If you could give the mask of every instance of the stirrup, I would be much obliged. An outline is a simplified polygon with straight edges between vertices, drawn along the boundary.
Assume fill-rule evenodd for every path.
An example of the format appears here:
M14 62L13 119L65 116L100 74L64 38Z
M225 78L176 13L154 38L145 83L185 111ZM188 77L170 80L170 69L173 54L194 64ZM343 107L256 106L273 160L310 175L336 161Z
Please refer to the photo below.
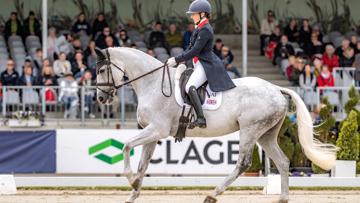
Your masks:
M194 129L196 127L202 128L206 128L207 126L205 118L201 118L200 120L202 120L205 122L200 122L199 119L198 119L197 119L189 124L188 127L188 129Z

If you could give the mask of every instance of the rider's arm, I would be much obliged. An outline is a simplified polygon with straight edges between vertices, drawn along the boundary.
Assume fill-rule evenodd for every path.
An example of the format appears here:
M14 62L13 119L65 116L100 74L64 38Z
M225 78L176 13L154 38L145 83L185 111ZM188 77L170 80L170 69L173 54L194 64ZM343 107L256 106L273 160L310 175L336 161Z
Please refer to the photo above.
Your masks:
M201 29L203 30L200 30L197 38L193 47L192 48L185 51L175 58L176 62L178 63L189 60L193 58L199 54L202 50L212 35L210 31L206 29Z

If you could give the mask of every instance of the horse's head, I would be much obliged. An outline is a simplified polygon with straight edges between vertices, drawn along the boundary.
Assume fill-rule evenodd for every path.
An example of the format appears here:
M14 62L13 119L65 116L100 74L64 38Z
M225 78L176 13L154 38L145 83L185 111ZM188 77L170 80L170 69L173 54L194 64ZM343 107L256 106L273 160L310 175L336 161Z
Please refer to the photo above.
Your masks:
M100 104L110 103L113 101L113 97L116 96L117 88L120 84L125 74L125 70L123 69L122 64L114 64L115 61L111 59L110 54L108 49L103 50L95 49L97 56L96 69L97 77L96 75L97 91L97 99Z

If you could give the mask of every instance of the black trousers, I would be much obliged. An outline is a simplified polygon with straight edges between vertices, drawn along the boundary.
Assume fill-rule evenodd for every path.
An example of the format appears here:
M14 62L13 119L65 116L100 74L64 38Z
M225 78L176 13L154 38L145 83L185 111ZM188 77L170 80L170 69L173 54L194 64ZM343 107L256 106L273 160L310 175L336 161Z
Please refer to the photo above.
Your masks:
M261 55L265 55L265 51L264 53L266 39L270 37L270 35L266 35L262 34L261 36L260 34L260 53Z

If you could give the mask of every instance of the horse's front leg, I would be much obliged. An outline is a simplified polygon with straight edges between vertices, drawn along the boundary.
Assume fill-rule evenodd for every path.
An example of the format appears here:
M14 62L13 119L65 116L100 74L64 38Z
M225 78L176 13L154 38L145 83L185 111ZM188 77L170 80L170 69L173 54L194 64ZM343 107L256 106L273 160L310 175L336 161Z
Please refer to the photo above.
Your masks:
M138 170L134 180L132 184L131 185L133 189L129 197L126 202L127 203L132 203L136 200L135 199L139 197L143 179L146 171L150 162L152 156L156 147L157 141L147 144L145 144L142 149L142 153L140 161L138 166Z
M127 178L130 184L132 185L136 182L136 178L134 176L131 168L130 159L130 151L135 147L141 145L149 144L150 143L155 142L163 138L166 138L169 134L169 132L164 132L167 130L160 130L160 128L155 128L153 124L151 124L142 130L140 134L134 137L127 141L125 145L123 150L124 158L124 174Z

